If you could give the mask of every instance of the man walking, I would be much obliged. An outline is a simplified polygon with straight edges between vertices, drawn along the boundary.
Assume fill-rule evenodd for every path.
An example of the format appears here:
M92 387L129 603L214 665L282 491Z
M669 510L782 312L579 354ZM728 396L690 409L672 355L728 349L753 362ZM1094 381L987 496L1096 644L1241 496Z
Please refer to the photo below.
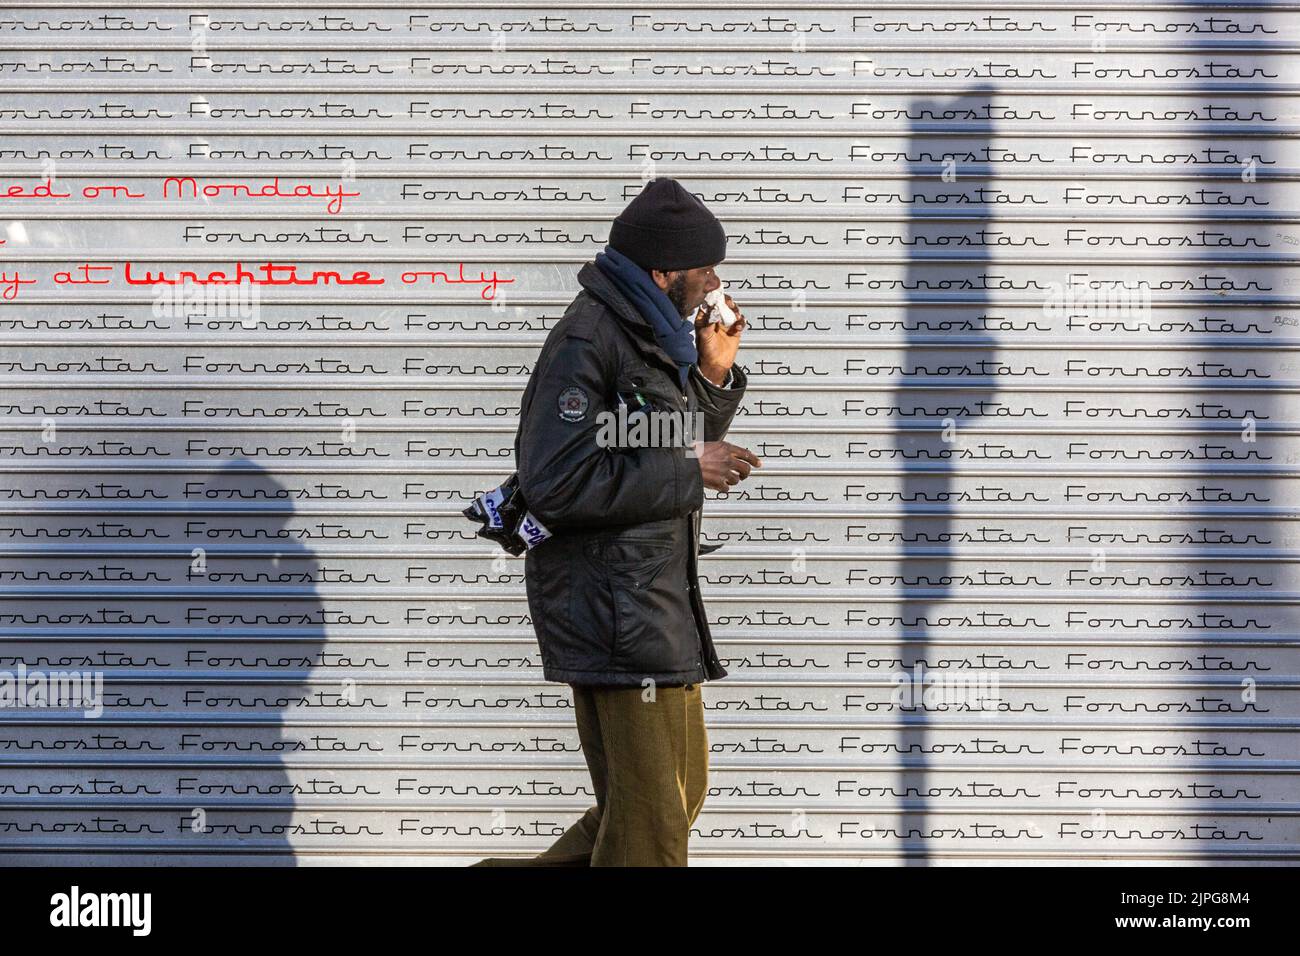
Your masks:
M546 679L571 685L580 740L597 802L544 853L528 860L489 858L473 865L685 866L689 831L701 809L707 788L708 752L700 684L728 674L717 659L698 585L699 519L705 486L725 492L762 463L751 452L723 440L746 387L746 371L734 362L746 321L734 300L725 299L737 320L729 326L711 321L709 310L689 319L721 283L713 270L725 258L726 232L702 202L671 178L655 178L614 220L606 249L578 271L581 291L545 340L522 400L515 450L519 487L529 511L551 536L526 552L526 593ZM638 415L694 422L693 441L608 444L609 424L621 421L625 438Z

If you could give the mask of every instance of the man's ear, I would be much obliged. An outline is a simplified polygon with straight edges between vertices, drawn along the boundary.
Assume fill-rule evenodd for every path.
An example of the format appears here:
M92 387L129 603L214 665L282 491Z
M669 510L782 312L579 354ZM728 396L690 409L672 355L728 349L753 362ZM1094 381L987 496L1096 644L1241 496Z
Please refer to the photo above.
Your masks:
M661 290L666 292L671 283L668 277L669 273L657 269L653 269L648 271L652 279Z

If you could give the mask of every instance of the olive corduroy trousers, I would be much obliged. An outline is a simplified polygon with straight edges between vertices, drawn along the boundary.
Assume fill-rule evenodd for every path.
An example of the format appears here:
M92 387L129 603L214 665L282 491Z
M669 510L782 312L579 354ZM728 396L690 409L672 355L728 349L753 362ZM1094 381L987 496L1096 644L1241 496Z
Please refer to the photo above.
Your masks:
M580 742L597 801L547 849L533 858L486 858L472 866L686 866L688 862L688 837L707 794L708 750L700 685L665 687L608 687L571 684Z

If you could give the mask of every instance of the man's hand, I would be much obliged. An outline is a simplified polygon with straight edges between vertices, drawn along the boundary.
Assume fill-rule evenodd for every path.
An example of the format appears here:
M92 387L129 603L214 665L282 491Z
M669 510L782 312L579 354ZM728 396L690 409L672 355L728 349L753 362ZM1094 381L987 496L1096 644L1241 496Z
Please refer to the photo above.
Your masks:
M697 364L702 374L710 381L720 386L734 362L740 343L740 338L745 326L745 319L739 307L730 296L724 293L724 300L737 318L729 329L718 322L709 322L708 317L712 309L702 309L695 324L695 340L699 356Z
M734 485L748 477L752 467L761 467L761 460L747 449L724 441L696 443L695 448L703 481L706 486L716 491L726 492Z

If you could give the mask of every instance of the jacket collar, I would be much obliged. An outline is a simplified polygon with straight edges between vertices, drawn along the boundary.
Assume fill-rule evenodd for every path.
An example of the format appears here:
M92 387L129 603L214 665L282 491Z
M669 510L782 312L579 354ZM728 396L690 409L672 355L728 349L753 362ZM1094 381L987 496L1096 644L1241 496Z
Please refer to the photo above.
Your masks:
M640 349L658 359L677 375L678 365L657 342L653 328L640 312L622 293L614 282L592 260L582 266L577 277L581 286L594 296L604 302L632 334L633 340Z

